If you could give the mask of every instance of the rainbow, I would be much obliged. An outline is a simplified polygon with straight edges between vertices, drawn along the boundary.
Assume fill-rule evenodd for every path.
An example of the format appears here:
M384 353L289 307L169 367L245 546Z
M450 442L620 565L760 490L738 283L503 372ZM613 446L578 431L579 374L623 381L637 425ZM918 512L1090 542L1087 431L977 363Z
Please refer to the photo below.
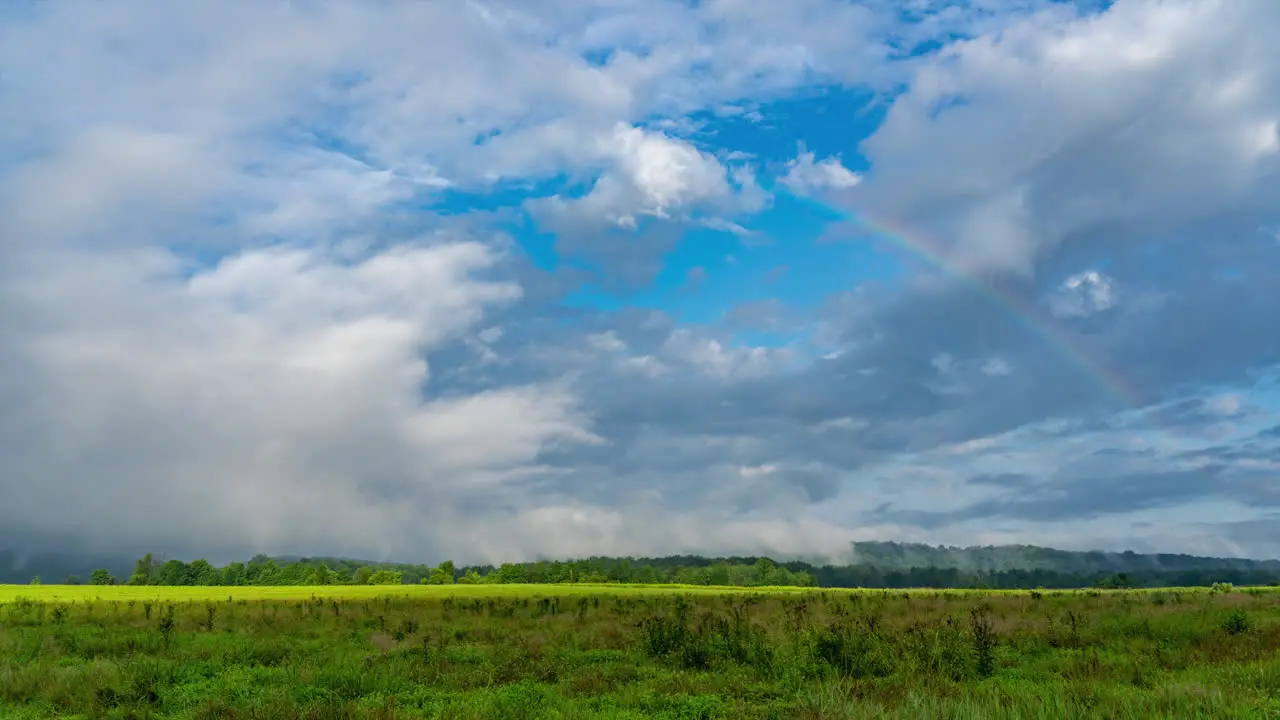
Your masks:
M910 231L896 223L862 213L845 216L847 220L877 240L881 240L917 259L951 279L956 280L988 300L1086 375L1106 393L1116 399L1128 410L1138 410L1150 404L1126 379L1080 345L1055 321L1026 299L951 262L937 249L937 245L915 231Z

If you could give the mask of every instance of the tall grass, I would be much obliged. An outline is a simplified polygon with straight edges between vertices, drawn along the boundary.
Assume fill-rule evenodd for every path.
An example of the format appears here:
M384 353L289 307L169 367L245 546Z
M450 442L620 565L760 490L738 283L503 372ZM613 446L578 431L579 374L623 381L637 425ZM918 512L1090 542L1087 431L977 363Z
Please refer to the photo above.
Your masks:
M1280 594L1242 590L1134 592L1041 592L883 591L736 592L686 588L525 586L422 588L76 588L75 592L46 586L16 588L0 606L0 717L205 718L989 718L1185 718L1280 717Z

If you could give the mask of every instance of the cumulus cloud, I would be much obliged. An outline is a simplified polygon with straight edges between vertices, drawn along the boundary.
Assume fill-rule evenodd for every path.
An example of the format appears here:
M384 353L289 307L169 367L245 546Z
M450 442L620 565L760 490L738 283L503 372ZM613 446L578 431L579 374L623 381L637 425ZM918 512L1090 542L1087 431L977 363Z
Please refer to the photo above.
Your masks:
M75 535L98 546L226 556L262 551L490 561L596 553L703 552L821 552L836 556L850 539L1166 543L1160 549L1266 551L1256 526L1275 509L1276 418L1255 395L1265 369L1280 362L1280 339L1258 330L1280 314L1274 225L1280 68L1271 49L1274 3L1122 0L1104 11L1038 1L993 13L956 6L814 0L758 6L738 2L334 3L306 7L240 2L177 5L140 0L101 6L59 1L0 10L1 104L10 109L0 134L0 524L13 532ZM563 302L588 281L609 290L645 285L693 228L725 230L740 246L707 250L749 264L755 215L771 202L756 174L783 165L783 187L917 230L966 281L923 282L913 268L805 306L779 297L739 304L721 322L693 325L669 311ZM772 123L768 104L817 83L881 91L884 124L853 154L765 159L708 129L708 116L738 106ZM504 230L552 234L556 270L543 271ZM762 329L802 337L783 348L738 334ZM1133 520L1156 528L1139 539Z
M741 346L731 347L714 338L701 336L689 329L678 329L665 342L664 351L674 360L687 364L699 372L714 377L729 378L768 374L785 365L789 353L785 350L772 349L763 347Z
M1260 220L1270 211L1264 198L1274 197L1280 150L1275 130L1280 113L1280 65L1266 29L1276 21L1277 6L1261 0L1234 3L1127 0L1099 14L1079 15L1067 4L1038 12L995 33L958 42L919 68L910 88L895 100L882 127L862 146L872 167L869 180L854 191L858 201L887 215L934 230L946 240L954 261L972 267L1024 273L1060 244L1083 242L1104 229L1124 226L1131 242L1204 218L1237 211Z
M619 125L612 132L597 139L597 156L607 168L584 197L573 199L554 197L532 202L535 213L544 217L547 224L562 233L582 232L582 226L597 227L606 224L630 230L636 229L639 218L647 216L663 220L684 219L696 208L727 202L734 194L727 171L715 157L699 150L688 142L636 127Z
M802 147L796 158L788 162L786 174L781 178L782 184L798 194L807 195L818 193L828 190L847 190L861 183L861 176L847 169L838 157L829 157L817 162L815 153L806 151Z
M594 140L599 164L603 169L587 193L579 197L557 195L531 199L525 204L540 225L557 235L556 249L564 255L588 259L601 265L607 277L638 283L650 281L660 269L661 256L674 247L686 228L699 225L743 234L747 231L727 218L752 213L767 203L767 195L758 187L753 170L745 166L725 167L718 158L688 142L654 130L620 124Z
M477 324L487 306L518 300L519 287L474 277L497 260L492 251L476 243L394 247L351 264L312 250L249 250L186 278L173 258L154 252L106 258L64 259L55 273L8 282L7 311L38 317L40 326L6 342L6 351L30 368L26 386L11 388L17 402L8 405L39 438L37 445L5 449L27 461L5 473L5 524L17 528L38 517L41 528L88 533L96 540L128 536L137 544L184 540L213 548L320 543L370 553L447 541L448 514L438 511L473 496L516 486L544 444L597 442L566 389L551 384L504 387L465 397L430 400L429 351ZM105 506L130 522L122 525L100 515ZM405 536L387 536L387 522L402 528ZM418 515L435 519L421 525L411 520Z
M4 10L0 63L23 71L0 80L0 98L14 111L0 134L3 281L3 466L6 525L32 531L64 530L105 545L164 546L193 552L332 551L414 557L444 552L496 559L530 551L583 552L596 535L565 532L564 513L576 500L539 495L564 468L547 467L540 457L604 444L564 367L526 377L473 376L471 366L503 367L506 346L522 329L484 323L529 300L495 242L471 232L434 232L402 212L437 202L443 191L484 192L499 184L566 174L593 177L587 195L556 205L570 252L572 227L611 223L625 231L649 218L676 231L686 221L737 228L720 214L756 207L764 200L748 167L726 165L689 142L640 124L655 112L679 113L789 86L815 66L851 77L866 65L856 48L874 24L866 10L830 4L773 12L771 24L732 4L645 3L598 14L585 3L542 7L496 3L335 3L306 9L245 3L178 7L141 1L109 9L58 3ZM650 378L675 363L716 376L764 371L757 353L679 336L659 352L619 359L619 370ZM659 546L645 524L627 521L627 529L605 524L619 552ZM481 516L522 530L477 552ZM690 520L688 546L715 543L718 524ZM739 28L713 49L696 28L709 24ZM606 64L583 57L601 46L615 53ZM824 22L829 34L815 45L806 30ZM590 517L618 517L616 506L584 510ZM472 353L460 367L455 345ZM50 62L48 46L69 50Z
M666 218L668 210L729 194L729 187L725 170L714 158L687 144L659 134L649 133L634 127L618 127L615 131L606 152L616 155L619 172L640 195L640 211Z
M1114 284L1111 278L1094 270L1088 270L1072 276L1063 281L1057 290L1050 298L1050 307L1052 312L1059 317L1082 317L1105 311L1114 306L1116 302Z

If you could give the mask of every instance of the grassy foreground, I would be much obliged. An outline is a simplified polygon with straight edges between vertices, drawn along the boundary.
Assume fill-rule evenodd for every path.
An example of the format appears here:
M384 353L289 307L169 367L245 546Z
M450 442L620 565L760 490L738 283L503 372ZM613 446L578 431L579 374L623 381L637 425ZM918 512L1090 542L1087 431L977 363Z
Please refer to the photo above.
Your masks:
M1177 590L1135 592L799 591L640 586L511 586L231 588L0 586L0 718L780 718L1280 718L1280 592Z

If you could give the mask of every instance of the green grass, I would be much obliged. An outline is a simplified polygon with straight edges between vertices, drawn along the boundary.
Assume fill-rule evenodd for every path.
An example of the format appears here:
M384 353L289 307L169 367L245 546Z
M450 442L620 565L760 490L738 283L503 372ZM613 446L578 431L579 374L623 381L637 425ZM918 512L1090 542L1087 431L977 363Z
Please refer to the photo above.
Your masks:
M286 586L209 586L199 587L151 586L35 585L0 585L0 604L24 599L42 602L155 600L179 601L233 600L295 600L316 598L363 599L392 596L402 598L501 597L559 596L588 594L611 595L641 595L763 593L794 593L815 592L814 588L784 587L724 587L691 585L633 584L555 584L551 585L503 584L458 585L368 585Z
M0 718L786 718L1280 718L1280 593L1258 590L1069 591L1050 592L764 590L641 586L482 586L154 588L70 586L0 586Z
M0 604L24 600L39 602L62 602L193 601L264 600L295 601L315 598L353 600L388 597L429 599L452 597L515 598L526 597L597 595L685 595L851 593L876 596L934 596L940 593L953 597L972 595L985 597L1042 595L1054 597L1066 597L1087 594L1123 595L1127 594L1166 595L1174 592L1187 596L1211 592L1202 587L1119 590L988 590L916 588L895 590L786 587L756 587L661 584L610 584L564 584L392 585L260 586L218 586L184 587L178 586L0 585ZM1239 588L1239 592L1280 594L1280 587Z

